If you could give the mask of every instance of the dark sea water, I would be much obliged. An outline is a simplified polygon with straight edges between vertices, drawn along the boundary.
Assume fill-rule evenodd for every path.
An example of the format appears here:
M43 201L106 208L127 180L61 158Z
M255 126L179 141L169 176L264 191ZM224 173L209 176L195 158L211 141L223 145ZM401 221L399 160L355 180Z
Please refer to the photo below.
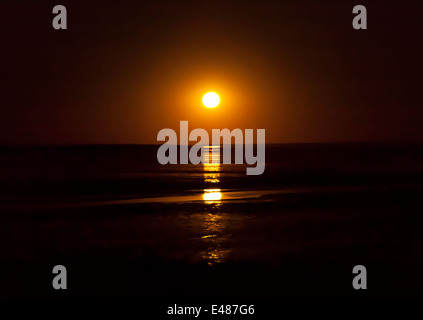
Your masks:
M158 146L123 146L1 147L0 152L0 298L137 298L172 301L179 299L230 299L240 301L259 299L345 298L360 299L385 298L422 298L423 276L422 196L423 186L423 145L299 144L299 145L266 145L266 169L262 176L246 176L246 165L225 164L185 165L159 165L156 156ZM66 265L69 276L69 289L59 295L51 286L53 265ZM368 272L368 290L356 291L352 286L354 265L364 265ZM215 150L210 156L217 157Z

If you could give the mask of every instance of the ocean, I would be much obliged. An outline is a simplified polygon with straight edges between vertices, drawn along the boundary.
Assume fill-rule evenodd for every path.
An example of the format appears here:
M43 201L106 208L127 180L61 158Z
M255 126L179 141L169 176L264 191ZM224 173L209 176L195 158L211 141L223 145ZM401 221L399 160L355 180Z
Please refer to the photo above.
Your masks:
M246 176L246 165L214 163L195 165L160 165L157 160L157 145L105 145L0 147L0 298L83 298L139 298L158 301L217 299L249 300L422 298L423 275L422 234L423 146L415 144L351 144L292 144L266 145L266 171L260 176ZM52 268L59 263L67 268L69 289L59 294L52 287ZM352 268L357 265L366 266L369 290L354 290ZM209 157L218 157L219 150L213 149Z

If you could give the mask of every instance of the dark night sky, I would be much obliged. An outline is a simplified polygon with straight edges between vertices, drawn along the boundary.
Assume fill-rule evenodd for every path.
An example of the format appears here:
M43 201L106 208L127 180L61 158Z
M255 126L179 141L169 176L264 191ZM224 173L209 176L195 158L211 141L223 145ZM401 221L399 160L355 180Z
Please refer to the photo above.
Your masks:
M180 120L189 120L191 128L265 128L267 142L400 141L423 141L422 75L423 71L423 2L419 1L199 1L40 1L1 1L0 8L1 61L0 116L0 144L107 143L155 143L158 130L167 127L178 128ZM68 30L58 31L52 28L52 8L57 4L66 5L68 12ZM358 4L366 5L368 12L368 30L357 31L352 28L352 8ZM201 106L201 95L210 90L221 93L222 105L212 111Z

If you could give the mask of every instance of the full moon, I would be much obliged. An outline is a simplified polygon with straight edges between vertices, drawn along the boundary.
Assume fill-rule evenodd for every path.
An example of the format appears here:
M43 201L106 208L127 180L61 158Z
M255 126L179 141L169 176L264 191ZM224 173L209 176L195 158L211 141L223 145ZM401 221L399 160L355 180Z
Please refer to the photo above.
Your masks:
M219 95L213 92L207 92L203 97L202 101L205 107L210 108L214 108L220 103L220 99Z

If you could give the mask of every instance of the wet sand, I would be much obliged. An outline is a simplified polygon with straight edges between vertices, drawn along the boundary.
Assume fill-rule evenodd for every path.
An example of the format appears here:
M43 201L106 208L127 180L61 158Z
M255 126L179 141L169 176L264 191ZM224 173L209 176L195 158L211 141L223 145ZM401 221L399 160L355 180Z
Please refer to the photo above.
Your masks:
M421 255L422 239L420 235L422 226L420 192L358 192L315 194L317 193L273 195L212 203L197 201L187 203L175 202L138 203L113 206L108 205L37 212L24 216L3 218L0 233L2 247L2 297L57 298L138 298L158 300L167 299L189 299L194 300L222 298L235 299L348 298L392 298L421 297L423 259ZM58 296L51 286L51 268L58 263L68 267L70 290ZM368 268L370 291L358 292L352 289L352 267L361 263Z

